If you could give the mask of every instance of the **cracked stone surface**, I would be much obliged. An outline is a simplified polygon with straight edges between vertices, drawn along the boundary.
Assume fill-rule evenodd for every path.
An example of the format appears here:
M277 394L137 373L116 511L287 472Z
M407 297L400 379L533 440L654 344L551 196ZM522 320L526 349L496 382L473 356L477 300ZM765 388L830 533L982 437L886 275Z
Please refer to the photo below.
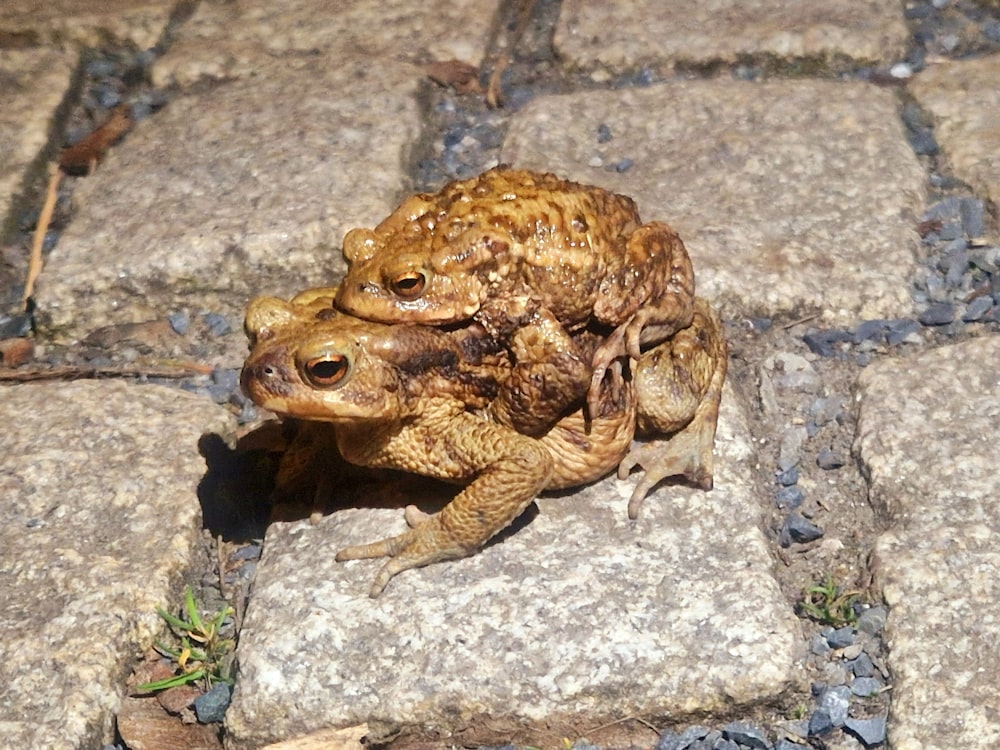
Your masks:
M544 169L634 196L646 221L660 219L672 224L684 239L697 269L698 290L718 303L726 316L816 314L826 323L849 324L859 319L903 317L913 308L906 289L915 267L916 217L924 206L924 173L902 134L893 93L864 84L815 81L779 81L749 85L727 80L674 82L642 88L537 98L514 117L501 159L521 167ZM600 127L610 130L610 141L598 142Z
M1000 204L1000 86L995 85L1000 78L1000 57L988 56L977 59L933 65L921 73L911 84L910 89L919 103L930 111L936 121L935 136L956 173L996 205Z
M487 43L496 2L477 0L434 1L416 5L408 0L393 0L377 3L357 1L338 3L337 12L330 14L327 0L288 0L279 4L253 0L236 5L231 3L201 3L167 56L154 67L154 81L159 85L170 83L186 84L201 78L235 78L257 73L268 60L286 60L324 55L323 65L338 66L343 59L363 58L379 70L390 66L391 62L417 64L454 58L477 64Z
M163 318L181 306L224 313L238 332L247 300L263 292L287 296L303 286L329 284L343 273L340 240L349 227L371 224L388 212L403 189L402 152L419 127L413 70L379 71L376 86L366 60L357 59L335 66L273 67L267 75L176 98L155 120L141 123L76 194L80 211L50 257L38 286L46 328L64 338L78 338L98 326ZM244 342L236 342L232 357L236 365L245 353Z
M588 727L632 713L666 724L752 712L806 693L801 624L776 579L773 529L766 529L771 491L755 481L780 445L752 444L780 410L764 389L757 412L734 360L720 428L717 487L710 493L665 485L650 497L637 524L624 517L630 484L609 479L579 492L541 498L536 515L471 559L405 572L374 603L365 595L379 562L334 563L337 547L384 537L403 527L400 509L352 509L310 524L277 522L270 528L242 642L240 684L228 720L234 750L329 726L353 748L365 724L412 723L441 744L538 743L529 727ZM809 316L818 327L915 314L909 298L928 174L907 143L898 108L910 93L932 115L944 169L998 203L998 56L930 63L900 90L809 75L811 65L886 67L906 53L908 36L899 2L851 0L656 5L644 0L613 16L596 0L564 0L555 34L558 59L537 72L571 87L582 69L592 79L571 94L540 96L520 110L496 112L491 127L511 119L501 158L611 188L636 197L646 219L666 219L679 229L695 258L700 292L720 302L727 318ZM344 2L333 13L323 0L212 2L199 2L151 73L157 85L172 87L168 107L141 123L74 192L74 216L48 261L38 292L41 352L54 335L69 342L106 323L159 319L176 310L222 312L234 330L224 338L224 365L238 365L246 351L238 326L248 297L335 281L341 272L340 237L351 226L376 223L409 190L414 148L434 118L421 66L433 60L481 61L502 19L495 0ZM19 747L90 748L111 740L110 725L130 664L159 624L153 608L175 600L181 577L200 547L196 487L206 472L196 441L204 433L232 434L232 418L207 400L171 389L103 382L4 386L0 406L6 428L0 482L6 502L0 535L0 738ZM978 337L945 346L927 329L890 355L878 350L855 388L861 415L854 447L884 526L871 565L890 610L891 748L993 748L1000 739L998 573L995 459L1000 349L994 327L968 327ZM84 46L123 42L144 50L162 38L177 4L135 0L6 0L0 8L0 211L7 215L43 151ZM742 61L796 73L754 82L717 76L600 88L600 82L642 66L657 74ZM464 732L485 714L493 738ZM822 363L799 357L827 388Z
M60 0L56 2L39 3L35 0L5 0L0 9L0 39L7 39L25 46L42 44L66 48L77 46L98 47L111 41L130 42L140 49L151 48L158 42L176 4L168 0Z
M0 98L4 102L0 112L0 228L4 229L17 218L8 216L14 196L21 190L31 164L41 157L48 142L55 112L70 87L77 57L70 53L48 49L0 50Z
M523 528L471 557L397 575L379 599L371 601L366 593L380 561L336 563L332 557L339 547L396 534L404 527L401 510L356 509L337 512L314 526L305 521L270 526L240 644L240 678L226 722L234 747L249 747L318 729L358 725L373 715L390 722L431 728L445 737L462 735L474 717L494 716L498 726L524 728L584 715L596 723L631 714L678 718L777 697L796 680L800 628L770 572L773 562L761 530L762 508L749 470L755 459L743 409L734 391L725 391L717 448L715 489L709 493L678 486L662 487L645 502L639 522L629 522L624 509L632 484L609 479L581 491L538 500L539 514Z
M791 4L775 0L717 0L707 3L679 4L642 0L624 6L592 0L565 0L555 35L556 48L575 65L586 68L601 66L615 71L645 65L668 68L677 64L731 63L746 57L826 59L844 57L867 62L894 61L904 55L910 36L897 4L891 0L808 0Z
M0 464L0 492L6 500L0 515L0 735L8 747L44 747L59 750L98 746L111 740L112 721L127 675L137 654L151 644L161 622L154 609L173 600L200 537L200 508L196 491L206 466L197 449L203 433L232 434L234 419L209 401L162 386L139 386L116 382L81 382L6 387L0 400L0 422L19 427L6 432Z
M988 748L1000 741L1000 698L995 687L1000 679L1000 658L992 644L1000 628L1000 583L997 578L1000 558L994 544L1000 529L1000 481L996 469L996 426L1000 413L1000 338L992 336L943 347L906 360L888 360L869 367L858 380L861 410L855 447L870 477L872 499L888 521L889 529L877 542L878 579L891 610L886 626L894 683L889 729L891 746L896 750L962 747Z

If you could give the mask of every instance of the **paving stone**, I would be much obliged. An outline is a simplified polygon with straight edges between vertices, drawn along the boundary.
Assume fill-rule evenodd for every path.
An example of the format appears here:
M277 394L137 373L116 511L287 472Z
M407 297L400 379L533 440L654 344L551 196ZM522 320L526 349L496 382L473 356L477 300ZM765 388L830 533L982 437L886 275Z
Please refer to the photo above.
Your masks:
M227 717L230 742L241 749L323 728L358 725L371 717L444 733L455 741L476 717L490 716L497 745L513 740L519 728L583 719L592 724L617 715L669 715L674 718L728 706L759 703L777 695L797 678L794 663L802 646L798 623L771 574L769 545L761 531L764 501L752 490L751 435L734 393L725 391L717 448L715 489L709 494L679 486L663 487L647 500L638 523L628 522L625 511L630 484L612 478L578 492L538 500L539 513L527 525L469 558L402 573L376 601L365 595L380 561L336 563L332 557L339 547L396 533L404 526L401 510L355 509L340 511L311 526L308 521L274 524L269 529L239 647L240 676Z
M21 190L30 165L41 157L48 140L57 108L69 89L78 57L71 53L48 49L0 50L0 129L0 228L7 228L9 223L18 217L8 217L14 195Z
M874 362L860 377L860 416L855 447L870 478L870 497L890 527L877 541L878 580L890 610L885 630L891 656L893 705L889 721L890 745L897 750L924 748L993 748L1000 742L1000 698L995 687L1000 679L1000 656L992 644L1000 627L1000 556L994 543L1000 530L1000 477L996 470L996 424L1000 409L1000 386L995 365L1000 359L1000 337L990 336L944 347L904 360Z
M710 3L665 3L654 0L639 0L629 3L627 12L617 5L596 0L567 0L563 3L554 41L559 52L575 65L586 68L598 66L615 70L640 66L669 67L678 63L701 64L719 61L731 63L745 57L824 60L839 58L885 63L897 60L905 54L910 38L899 3L886 0L859 3L852 0L806 0L791 4L775 0L721 0Z
M373 4L364 0L341 0L333 13L328 0L286 0L278 5L267 0L250 0L238 3L201 3L193 17L186 22L169 54L154 66L154 82L161 86L172 82L183 85L202 78L234 78L254 74L269 60L321 55L334 57L327 63L335 66L342 57L364 57L376 68L395 62L418 63L455 59L477 64L485 53L497 4L495 0L433 0L419 4L408 0L389 0Z
M0 399L0 422L18 428L5 430L0 473L0 621L0 736L5 747L42 747L60 750L99 746L111 740L112 718L122 694L124 679L137 653L149 646L161 623L154 609L174 600L181 580L199 543L201 519L197 488L206 466L197 449L202 433L232 434L236 420L207 400L160 386L137 386L114 381L8 386Z
M920 104L931 112L936 122L935 135L957 177L969 183L995 203L1000 203L1000 88L996 83L1000 78L1000 57L994 55L969 60L948 62L930 66L912 81L909 88Z
M129 42L141 49L152 48L160 39L177 4L172 0L54 0L41 3L36 0L5 0L0 6L0 40L6 39L24 46L36 45L98 47L113 42Z
M247 300L262 293L286 296L308 285L334 283L345 268L339 247L344 233L355 225L372 224L386 215L405 191L401 155L419 128L412 69L374 69L366 59L339 60L337 65L320 58L304 58L297 65L274 65L256 78L231 82L174 99L161 114L142 122L74 194L80 209L51 255L40 279L37 296L41 326L56 337L73 340L102 325L159 319L186 307L192 312L221 312L231 323L227 366L238 366L245 355L245 339L239 331Z
M859 82L785 81L751 84L728 80L674 82L642 88L542 97L531 102L513 119L501 159L522 167L546 169L634 196L645 220L663 219L676 227L690 250L698 276L698 290L719 303L727 317L819 312L824 323L841 325L863 319L903 317L912 307L906 290L914 272L917 244L916 217L923 209L925 175L904 138L893 93ZM627 155L635 164L626 174L604 168ZM610 129L613 139L601 144L597 133L603 124Z

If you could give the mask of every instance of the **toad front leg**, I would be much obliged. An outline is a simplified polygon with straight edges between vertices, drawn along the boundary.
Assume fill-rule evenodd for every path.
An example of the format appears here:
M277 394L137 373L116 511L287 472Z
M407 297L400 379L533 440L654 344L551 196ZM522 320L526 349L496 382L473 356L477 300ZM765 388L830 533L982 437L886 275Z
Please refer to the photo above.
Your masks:
M471 480L465 488L437 514L425 517L409 512L407 517L415 526L399 535L373 543L347 547L336 553L337 561L390 557L378 572L369 592L372 598L379 596L393 576L405 570L470 555L515 519L548 483L552 472L552 457L539 442L472 414L461 412L442 420L428 420L403 430L381 457L369 465L397 468L437 478Z

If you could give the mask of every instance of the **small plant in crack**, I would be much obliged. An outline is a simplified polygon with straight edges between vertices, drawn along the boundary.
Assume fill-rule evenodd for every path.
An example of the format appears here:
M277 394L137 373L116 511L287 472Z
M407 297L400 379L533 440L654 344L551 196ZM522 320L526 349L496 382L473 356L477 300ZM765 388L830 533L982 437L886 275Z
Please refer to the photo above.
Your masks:
M235 647L235 640L220 636L220 630L225 622L234 612L229 606L207 618L202 617L189 585L185 591L185 611L187 619L182 619L158 607L157 612L169 626L177 642L173 647L157 640L156 649L163 656L176 662L175 674L168 678L139 685L138 690L145 692L155 692L182 685L200 683L205 692L218 682L233 684L231 655Z
M839 628L853 623L858 619L854 606L861 597L861 591L842 591L830 575L824 582L811 585L804 590L802 598L797 605L798 613L821 624Z

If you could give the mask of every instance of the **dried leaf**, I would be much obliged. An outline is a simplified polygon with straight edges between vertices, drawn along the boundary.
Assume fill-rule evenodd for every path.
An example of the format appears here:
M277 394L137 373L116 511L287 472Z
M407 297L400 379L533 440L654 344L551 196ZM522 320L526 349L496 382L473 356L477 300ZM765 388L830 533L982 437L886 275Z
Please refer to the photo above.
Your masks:
M34 355L34 344L33 340L25 338L12 338L0 340L0 361L6 367L17 367L31 360Z
M76 144L63 150L60 154L59 161L60 168L69 173L89 173L111 145L133 127L134 123L129 105L123 104L112 110L108 120Z
M424 69L429 78L439 85L452 88L459 94L479 93L481 89L478 78L479 74L478 67L458 60L436 62L426 65Z

